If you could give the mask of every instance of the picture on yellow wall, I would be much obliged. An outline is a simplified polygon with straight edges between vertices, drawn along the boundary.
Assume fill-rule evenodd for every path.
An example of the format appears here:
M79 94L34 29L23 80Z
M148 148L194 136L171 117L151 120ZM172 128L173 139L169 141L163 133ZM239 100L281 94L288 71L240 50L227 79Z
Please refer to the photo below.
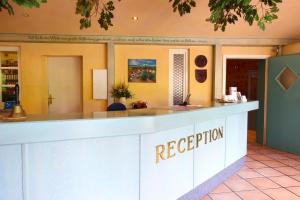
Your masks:
M156 81L156 60L154 59L128 59L128 82L145 83L155 83Z

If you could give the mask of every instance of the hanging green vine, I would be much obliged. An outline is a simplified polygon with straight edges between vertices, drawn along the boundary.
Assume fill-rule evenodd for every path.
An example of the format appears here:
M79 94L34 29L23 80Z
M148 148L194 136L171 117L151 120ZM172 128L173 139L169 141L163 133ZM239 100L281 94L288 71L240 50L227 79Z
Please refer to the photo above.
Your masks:
M97 0L79 0L77 1L76 10L76 14L83 16L80 20L80 29L89 28L91 25L91 21L93 16L99 16L98 22L101 28L105 29L106 31L111 26L113 26L112 22L113 16L114 18L113 12L115 8L114 6L114 2L111 0L104 2Z
M260 29L265 30L265 26L267 23L271 23L278 18L277 14L279 10L277 5L283 1L281 0L259 0L256 4L252 4L252 0L225 0L227 1L219 0L210 0L209 3L211 14L211 16L206 20L214 24L214 29L216 30L220 29L224 32L227 24L235 24L239 18L243 18L250 26L256 21Z
M12 0L12 1L21 6L29 8L38 7L40 7L40 4L45 3L48 1L46 0ZM10 15L13 15L14 13L13 7L11 6L10 1L11 0L0 0L0 12L3 9L7 10Z
M251 26L255 21L261 30L265 30L266 24L271 23L278 18L277 14L279 10L278 5L283 0L256 0L254 4L252 0L209 0L209 6L211 14L206 20L214 24L214 31L220 30L225 31L228 24L235 24L240 18L247 22ZM92 17L97 16L100 27L106 30L108 30L110 26L113 26L112 21L114 17L113 12L115 8L113 0L104 1L96 0L77 0L76 9L76 13L82 17L80 20L80 29L89 28L91 25ZM30 8L36 7L40 7L41 4L47 2L47 0L0 0L0 11L7 10L10 15L14 15L14 10L10 3L12 1L18 4L18 5ZM180 16L190 13L193 7L196 7L196 0L169 0L172 6L174 12L178 12Z

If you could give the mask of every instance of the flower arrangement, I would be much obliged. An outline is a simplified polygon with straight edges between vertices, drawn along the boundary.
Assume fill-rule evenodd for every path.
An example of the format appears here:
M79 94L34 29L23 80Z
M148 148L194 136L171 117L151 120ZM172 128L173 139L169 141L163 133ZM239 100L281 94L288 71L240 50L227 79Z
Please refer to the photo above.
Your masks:
M111 92L112 97L115 98L119 99L123 97L127 98L125 99L133 98L134 95L132 93L129 89L129 87L125 82L121 82L121 83L114 85Z
M132 105L133 110L134 109L138 109L147 108L147 102L139 100L140 101L133 102Z

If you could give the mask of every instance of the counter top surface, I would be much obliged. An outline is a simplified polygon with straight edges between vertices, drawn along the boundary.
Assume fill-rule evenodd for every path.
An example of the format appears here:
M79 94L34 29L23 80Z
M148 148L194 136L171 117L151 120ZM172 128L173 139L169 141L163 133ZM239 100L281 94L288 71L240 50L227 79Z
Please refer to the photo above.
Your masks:
M56 141L65 140L82 139L120 136L125 135L139 135L159 132L191 125L217 119L224 119L230 116L236 116L258 108L258 101L243 103L213 103L202 107L194 106L181 107L177 106L173 107L155 108L108 112L96 112L88 114L81 114L45 115L29 115L25 122L0 122L0 145Z
M215 108L225 107L237 105L246 104L247 103L224 103L212 102L205 105L193 105L183 106L161 107L157 108L137 109L130 109L123 111L109 111L85 113L80 113L58 114L44 114L28 115L26 120L20 121L9 121L1 120L1 115L4 116L9 114L9 112L0 112L0 124L7 123L17 123L47 121L70 120L98 119L122 118L127 117L150 117L166 115L185 112ZM252 102L247 102L250 103Z

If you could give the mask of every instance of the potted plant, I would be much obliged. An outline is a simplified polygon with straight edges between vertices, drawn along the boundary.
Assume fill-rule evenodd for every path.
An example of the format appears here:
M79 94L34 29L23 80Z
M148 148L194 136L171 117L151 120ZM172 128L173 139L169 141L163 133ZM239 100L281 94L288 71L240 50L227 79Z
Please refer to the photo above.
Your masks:
M133 98L133 94L132 93L129 89L129 86L124 82L120 82L119 84L115 84L112 89L111 94L114 99L118 99L118 103L119 102L123 104L126 105L126 99Z

